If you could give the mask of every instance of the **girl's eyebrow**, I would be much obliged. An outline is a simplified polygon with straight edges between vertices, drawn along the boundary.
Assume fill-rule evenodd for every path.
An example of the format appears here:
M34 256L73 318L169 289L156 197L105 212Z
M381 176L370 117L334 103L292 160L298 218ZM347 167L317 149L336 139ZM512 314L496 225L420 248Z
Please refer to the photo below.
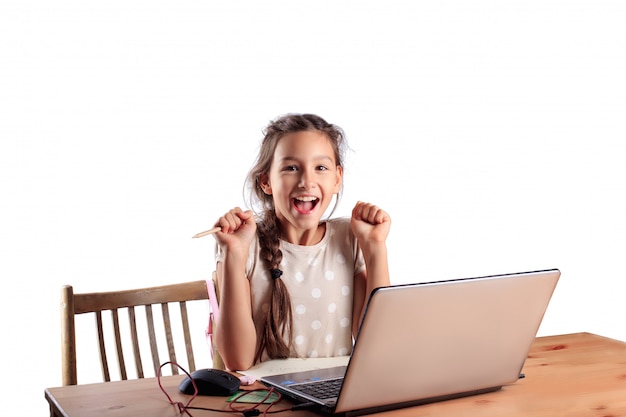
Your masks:
M312 159L316 161L323 160L327 160L332 163L333 159L333 158L329 156L325 155L318 155L320 156L315 156L310 159ZM298 158L291 156L287 156L280 159L279 162L287 162L294 161L298 162L302 161Z

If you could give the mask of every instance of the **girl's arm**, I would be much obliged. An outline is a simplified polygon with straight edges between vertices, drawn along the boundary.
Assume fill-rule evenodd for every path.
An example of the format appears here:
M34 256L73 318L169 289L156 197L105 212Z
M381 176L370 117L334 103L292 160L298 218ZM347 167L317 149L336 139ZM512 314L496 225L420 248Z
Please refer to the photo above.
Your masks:
M366 203L358 202L353 210L351 221L351 227L357 239L362 250L366 266L366 270L355 276L354 289L353 319L352 336L356 337L367 301L372 291L376 288L390 285L386 239L388 235L391 223L391 219L387 213L376 206Z
M245 370L253 365L257 342L256 332L253 320L250 293L250 283L246 274L246 267L251 242L256 232L256 225L250 212L243 212L239 209L232 210L216 224L223 229L215 235L223 253L223 261L217 263L217 275L219 291L220 309L219 319L216 324L215 333L215 344L228 370Z

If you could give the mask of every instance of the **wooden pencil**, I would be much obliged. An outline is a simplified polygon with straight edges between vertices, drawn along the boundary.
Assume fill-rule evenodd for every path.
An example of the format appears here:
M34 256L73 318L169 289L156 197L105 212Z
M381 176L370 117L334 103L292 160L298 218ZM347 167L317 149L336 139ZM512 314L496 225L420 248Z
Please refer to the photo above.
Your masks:
M218 226L206 231L198 233L191 238L200 238L209 235L213 234L221 230L221 227Z

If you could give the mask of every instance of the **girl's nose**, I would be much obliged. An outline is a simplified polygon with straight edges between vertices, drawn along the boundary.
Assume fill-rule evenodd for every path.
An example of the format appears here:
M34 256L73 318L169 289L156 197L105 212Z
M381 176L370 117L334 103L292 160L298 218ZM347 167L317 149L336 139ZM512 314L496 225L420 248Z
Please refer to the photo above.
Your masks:
M304 171L300 177L300 180L298 184L299 188L307 189L311 187L312 186L311 179L310 181L311 176L309 173L305 172Z

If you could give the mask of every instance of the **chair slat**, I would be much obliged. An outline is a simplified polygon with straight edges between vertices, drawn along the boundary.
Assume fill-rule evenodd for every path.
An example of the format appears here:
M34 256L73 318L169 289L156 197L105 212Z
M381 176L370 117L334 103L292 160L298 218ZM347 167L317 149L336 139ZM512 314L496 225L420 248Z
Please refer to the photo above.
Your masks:
M129 321L131 336L131 341L133 349L133 353L135 365L137 376L137 378L144 378L140 347L139 342L136 320L135 311L134 305L128 308Z
M107 358L104 337L102 317L102 313L99 311L95 312L97 332L98 334L99 347L101 367L104 381L109 382L110 380L110 376Z
M152 307L150 304L145 306L147 324L148 326L148 333L150 345L153 364L153 369L156 375L157 374L160 366L160 362L157 343L156 338L154 322Z
M118 361L118 365L120 376L122 380L128 380L126 369L125 361L122 346L121 334L118 313L118 309L112 309L111 313L114 335L116 350Z
M170 364L172 374L177 376L178 372L178 367L175 365L177 361L173 339L172 334L172 330L170 317L168 303L162 303L161 306L163 321L168 352L169 361L174 363Z
M192 372L196 370L195 361L193 352L193 348L190 335L189 320L185 301L179 303L180 307L183 332L185 344L185 348L187 359L189 366L189 372Z

